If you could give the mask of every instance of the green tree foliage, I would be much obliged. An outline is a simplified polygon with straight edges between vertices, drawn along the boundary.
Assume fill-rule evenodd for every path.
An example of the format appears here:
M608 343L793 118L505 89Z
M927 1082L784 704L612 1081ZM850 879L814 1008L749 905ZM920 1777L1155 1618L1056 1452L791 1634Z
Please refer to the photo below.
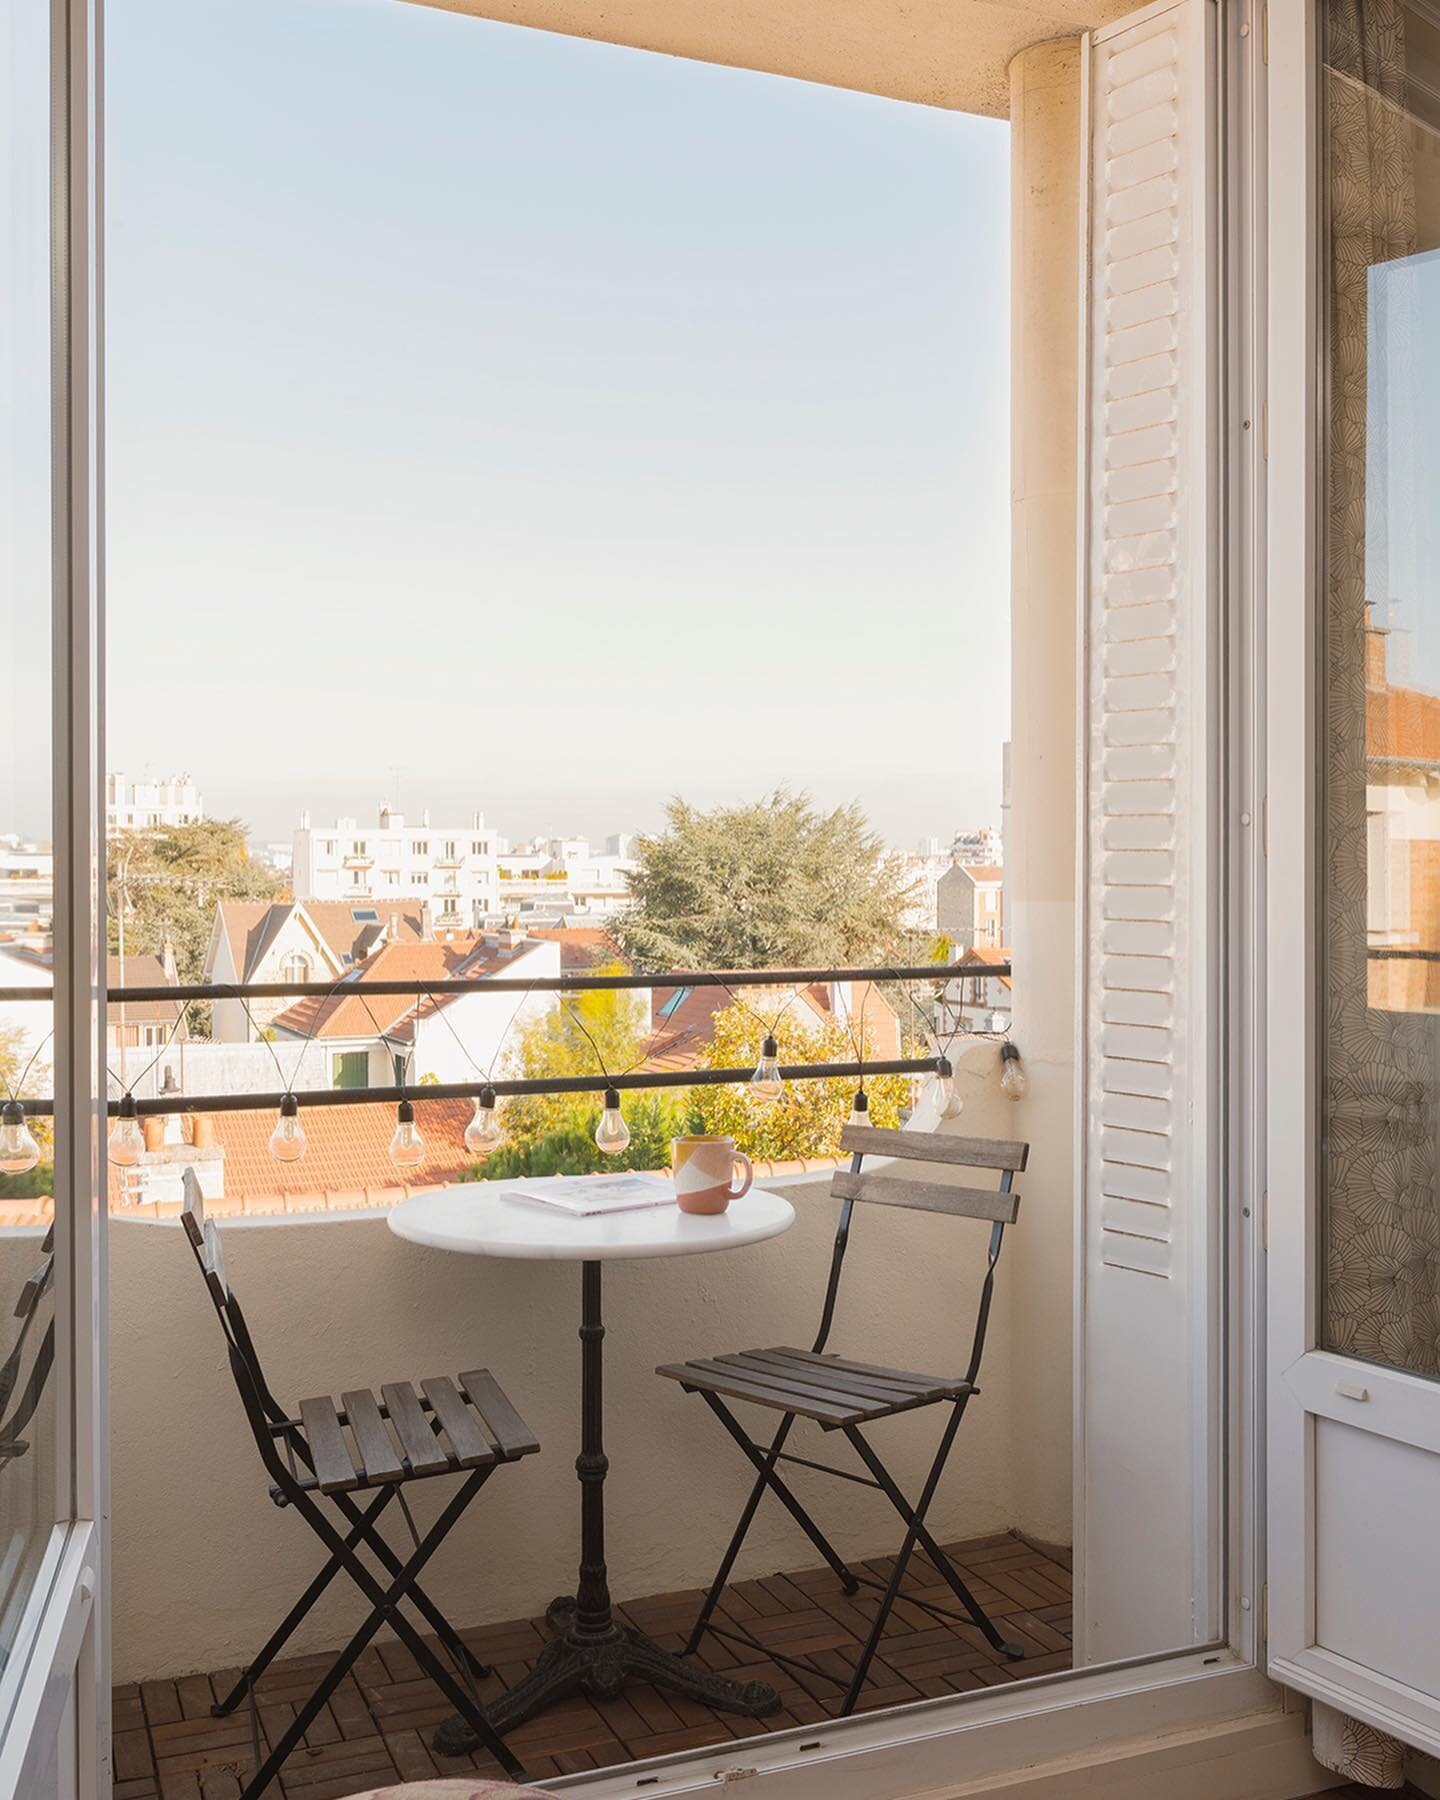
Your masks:
M560 1078L626 1071L640 1058L648 1032L648 1008L642 996L622 989L585 991L555 996L556 1004L520 1025L508 1066L517 1077L528 1079ZM527 1152L551 1136L585 1135L584 1119L594 1109L590 1132L600 1116L590 1095L519 1096L506 1103L504 1118L509 1146ZM624 974L624 965L614 959L596 964L587 974ZM588 1150L598 1158L592 1141Z
M119 912L124 906L126 953L160 954L167 937L173 944L181 982L199 981L218 899L267 900L280 897L282 885L249 855L246 828L239 820L206 820L194 824L149 831L127 831L114 834L108 842L108 934L111 954L119 950Z
M755 1101L747 1087L720 1086L691 1089L703 1131L733 1136L738 1146L756 1159L787 1160L838 1154L841 1131L848 1118L858 1083L853 1076L832 1079L787 1083L783 1099L770 1105ZM783 1018L775 1029L782 1065L856 1060L856 1050L841 1024L814 1029ZM717 1068L753 1066L758 1059L763 1029L743 1007L731 1006L714 1016L714 1035L702 1058L703 1066ZM910 1079L892 1074L866 1079L870 1123L890 1127L899 1125L902 1110L910 1104Z
M819 814L807 796L782 789L757 802L701 812L678 798L668 803L666 830L638 841L636 869L629 880L634 903L615 921L614 932L635 964L653 969L842 966L889 960L902 941L901 917L910 894L900 864L887 856L857 805Z
M575 1175L618 1170L654 1170L669 1167L671 1139L702 1128L686 1094L667 1092L626 1095L624 1109L632 1140L622 1158L603 1157L594 1142L594 1132L600 1118L600 1108L588 1096L564 1098L540 1136L510 1136L496 1153L461 1179L480 1180L512 1180L524 1176ZM506 1115L507 1133L515 1121Z

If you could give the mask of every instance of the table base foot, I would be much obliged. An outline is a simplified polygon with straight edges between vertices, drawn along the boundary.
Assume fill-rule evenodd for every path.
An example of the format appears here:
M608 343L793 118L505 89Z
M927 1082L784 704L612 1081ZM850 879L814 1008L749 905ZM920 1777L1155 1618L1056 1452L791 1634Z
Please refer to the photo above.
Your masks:
M767 1684L755 1680L742 1684L699 1667L661 1648L641 1633L613 1626L608 1636L582 1637L574 1627L574 1600L562 1599L551 1603L546 1619L559 1633L542 1653L532 1673L485 1708L491 1723L502 1735L554 1703L579 1695L607 1700L616 1698L629 1682L644 1682L715 1709L761 1718L780 1710L780 1696ZM479 1740L461 1719L453 1717L437 1728L432 1741L437 1754L455 1756L476 1749Z

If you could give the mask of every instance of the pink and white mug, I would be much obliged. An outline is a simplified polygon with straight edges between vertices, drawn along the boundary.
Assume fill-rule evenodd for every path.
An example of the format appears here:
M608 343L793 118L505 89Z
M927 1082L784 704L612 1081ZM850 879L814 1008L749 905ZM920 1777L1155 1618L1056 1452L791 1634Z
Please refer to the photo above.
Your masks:
M699 1215L716 1215L724 1212L732 1199L739 1198L749 1190L754 1175L750 1159L737 1149L732 1137L699 1135L672 1140L672 1170L678 1206L681 1211ZM737 1167L744 1171L739 1187L732 1185Z

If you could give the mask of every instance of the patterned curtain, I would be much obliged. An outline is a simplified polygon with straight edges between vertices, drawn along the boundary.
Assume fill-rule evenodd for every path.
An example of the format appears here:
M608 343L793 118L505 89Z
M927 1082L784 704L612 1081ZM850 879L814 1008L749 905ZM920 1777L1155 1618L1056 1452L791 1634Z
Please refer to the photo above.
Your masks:
M1327 1347L1440 1377L1440 1210L1436 1193L1437 1061L1440 1015L1387 1004L1389 971L1369 958L1367 758L1379 756L1386 717L1384 642L1370 628L1384 620L1388 595L1367 593L1367 427L1375 424L1368 379L1371 270L1416 251L1413 131L1406 109L1405 13L1396 0L1326 0L1325 108L1328 203L1328 433L1326 539L1325 893L1323 927L1325 1001L1323 1186L1327 1264L1321 1338Z

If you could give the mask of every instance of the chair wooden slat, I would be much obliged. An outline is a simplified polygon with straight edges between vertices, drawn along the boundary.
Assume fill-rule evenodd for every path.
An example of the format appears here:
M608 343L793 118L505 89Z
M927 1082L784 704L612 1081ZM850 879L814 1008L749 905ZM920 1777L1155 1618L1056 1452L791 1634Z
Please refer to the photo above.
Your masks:
M367 1481L382 1482L404 1479L404 1466L387 1430L374 1395L368 1390L352 1390L341 1395L341 1403L361 1458Z
M908 1371L893 1370L880 1365L872 1365L792 1347L776 1347L776 1352L803 1363L835 1367L861 1375L881 1376L920 1391L934 1387L935 1378ZM943 1382L945 1392L964 1388L967 1384L961 1379Z
M381 1391L385 1406L414 1474L419 1475L438 1473L458 1466L448 1454L433 1429L410 1383L384 1384Z
M951 1385L941 1378L893 1376L876 1372L860 1373L819 1358L807 1361L772 1350L744 1352L740 1357L721 1357L722 1361L738 1360L749 1366L756 1366L790 1374L810 1383L826 1387L843 1394L870 1395L878 1400L895 1401L905 1404L944 1397Z
M218 1305L225 1307L229 1301L229 1290L225 1272L223 1245L213 1221L206 1221L204 1228L204 1243L203 1260L206 1279Z
M689 1386L793 1412L831 1427L857 1422L857 1407L843 1402L840 1397L818 1387L808 1387L779 1375L772 1382L758 1373L716 1360L698 1359L685 1364L660 1366L656 1372ZM870 1408L860 1408L868 1417Z
M421 1385L462 1467L477 1467L494 1460L494 1452L485 1436L475 1415L468 1407L453 1383L446 1377L424 1379Z
M994 1190L965 1188L865 1173L857 1175L838 1170L832 1178L831 1193L836 1198L1011 1224L1017 1216L1019 1196Z
M841 1147L845 1152L931 1162L955 1166L966 1166L1021 1173L1027 1165L1029 1145L1023 1141L993 1140L875 1127L847 1126L842 1129Z
M333 1402L327 1395L300 1401L299 1409L302 1426L314 1463L315 1474L322 1492L328 1493L346 1491L360 1485L360 1474L356 1469Z
M186 1168L182 1178L183 1195L182 1224L188 1238L197 1251L203 1248L206 1222L202 1192L193 1168Z
M517 1457L539 1451L539 1441L512 1405L488 1370L480 1370L461 1374L461 1385L471 1404L481 1416L504 1456Z

